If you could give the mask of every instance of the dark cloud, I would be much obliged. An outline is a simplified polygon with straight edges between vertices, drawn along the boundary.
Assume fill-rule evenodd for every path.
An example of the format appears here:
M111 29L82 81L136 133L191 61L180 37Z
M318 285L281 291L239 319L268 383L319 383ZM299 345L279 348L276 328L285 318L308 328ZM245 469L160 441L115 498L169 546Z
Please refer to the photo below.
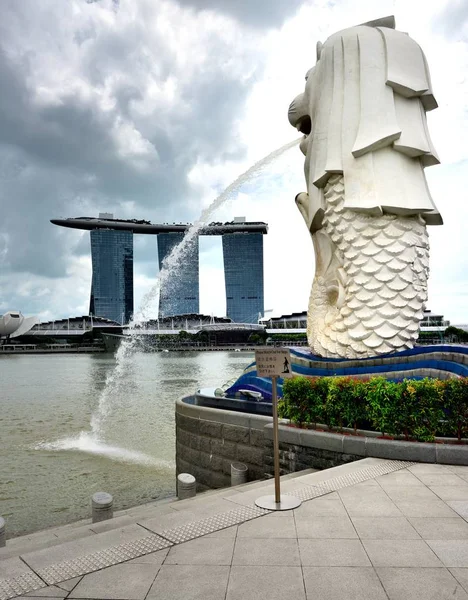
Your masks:
M76 230L76 237L77 237L75 245L73 247L72 251L75 256L90 256L90 233L87 231L82 231ZM67 233L69 234L69 230Z
M242 157L246 150L237 137L237 128L253 81L262 70L263 58L252 35L235 29L228 37L201 14L181 9L176 3L142 0L135 5L102 0L98 2L46 0L39 3L34 0L3 0L0 27L0 200L2 215L0 227L0 287L7 298L11 273L56 278L65 277L73 256L80 257L89 252L89 235L51 225L48 220L55 217L93 215L106 210L121 218L141 218L164 222L195 220L198 190L187 177L197 163L212 163ZM156 257L154 237L138 245L138 258L152 262ZM287 15L286 4L274 3L268 18L280 19Z
M265 28L281 26L288 17L292 17L298 8L303 2L303 0L200 0L179 0L179 3L184 6L190 6L198 10L208 10L224 14L232 17L244 24L259 28Z
M434 19L434 29L453 39L468 39L468 2L465 0L450 0Z
M63 231L49 223L50 215L56 213L66 215L72 205L78 212L82 203L79 196L84 186L76 176L62 173L59 169L34 164L18 151L11 148L0 147L0 172L2 176L0 190L0 205L2 209L2 216L0 224L0 232L7 236L7 250L1 265L0 274L20 272L57 277L64 275L66 271L68 250L73 246L73 238L66 237Z

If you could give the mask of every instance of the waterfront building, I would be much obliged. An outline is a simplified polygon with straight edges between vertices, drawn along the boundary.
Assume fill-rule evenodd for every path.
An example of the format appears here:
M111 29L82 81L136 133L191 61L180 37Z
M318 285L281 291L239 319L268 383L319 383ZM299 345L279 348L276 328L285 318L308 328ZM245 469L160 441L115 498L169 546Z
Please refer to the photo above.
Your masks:
M226 298L226 314L236 323L257 323L264 311L264 285L263 262L263 233L246 233L238 232L225 234L222 237Z
M128 323L128 316L133 310L133 248L129 249L128 242L133 234L145 234L158 235L159 268L161 269L165 259L183 238L190 225L185 223L153 224L145 220L127 219L115 219L111 213L101 213L98 218L84 217L50 220L53 224L71 228L89 230L92 238L93 278L90 306L90 313ZM245 217L239 217L230 222L213 222L199 229L198 235L217 235L222 237L226 294L227 317L236 322L257 323L264 310L263 237L269 230L265 222L246 222ZM160 292L159 317L199 312L199 244L197 235L189 249L185 251L179 265L164 283ZM113 293L118 289L122 290L122 280L116 273L120 267L114 266L109 277L105 276L106 268L101 266L106 260L110 264L112 252L118 264L124 254L127 258L127 278L123 286L127 292ZM119 308L116 303L121 302L125 298L125 309ZM104 261L104 249L107 245L109 253ZM115 247L122 243L121 256ZM99 237L98 232L106 232L106 236ZM98 290L97 281L104 283ZM132 290L130 311L130 290ZM109 250L114 244L114 251Z
M305 333L307 328L307 310L302 312L295 312L291 314L284 315L277 317L270 317L261 319L261 323L266 327L267 331L274 330L284 330L285 333ZM283 331L279 331L279 333L283 333Z
M124 324L129 322L133 313L133 233L127 230L95 229L90 232L91 244L92 270L92 279L90 301L90 314L108 319Z
M445 319L444 315L432 313L430 310L426 309L421 320L419 325L420 329L417 345L437 344L446 343L447 341L445 334L446 329L450 326L450 321ZM304 311L276 317L271 317L265 318L260 321L264 326L268 334L306 334L307 330L307 311ZM468 326L456 325L456 328L468 330Z
M25 334L39 322L38 316L24 317L20 311L9 311L3 314L0 314L0 340L18 337Z
M182 350L199 349L233 348L239 345L243 346L257 344L266 338L264 326L256 323L235 323L226 317L217 317L200 314L182 314L180 315L164 317L140 323L133 328L122 328L121 334L110 331L103 333L103 339L107 349L114 352L124 338L131 335L135 341L137 348L142 351L160 351L164 349Z
M168 277L161 286L159 300L159 317L162 318L175 315L195 314L199 313L199 248L198 237L195 237L179 262L176 267L177 276ZM184 232L171 232L157 234L159 270L163 268L164 261L172 251L184 238Z

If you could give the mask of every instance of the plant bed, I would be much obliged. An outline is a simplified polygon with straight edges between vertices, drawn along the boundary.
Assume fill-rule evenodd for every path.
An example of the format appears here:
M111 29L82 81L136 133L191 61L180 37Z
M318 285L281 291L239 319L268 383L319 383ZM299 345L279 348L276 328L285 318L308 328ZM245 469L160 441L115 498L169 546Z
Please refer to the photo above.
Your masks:
M327 452L336 457L337 465L343 461L349 462L350 456L355 456L354 460L367 457L372 457L390 460L396 460L461 465L468 466L468 443L457 443L456 439L435 440L430 442L421 442L416 440L390 439L388 435L384 437L374 434L377 432L368 432L375 435L345 435L339 432L323 431L307 428L290 427L283 422L279 427L279 440L290 459L297 454L314 456L323 452ZM273 438L273 426L270 422L264 429L267 438Z
M382 377L375 377L365 381L346 377L323 377L319 378L295 377L284 382L283 397L279 403L279 414L299 428L313 429L350 436L360 433L365 436L398 441L438 442L444 444L466 444L464 437L468 432L468 378L441 380L433 379L389 381Z
M416 443L420 443L418 439L411 438L407 440L402 436L394 436L384 435L377 431L371 429L367 430L360 429L356 432L348 428L343 428L342 432L339 430L329 429L324 425L320 425L318 428L312 425L296 424L283 419L281 425L294 429L309 431L314 431L320 433L326 433L350 437L362 438L369 437L381 440L386 440L399 442L404 441ZM424 442L427 443L446 444L462 446L468 445L468 438L463 438L459 440L453 437L448 437L438 436L431 442Z

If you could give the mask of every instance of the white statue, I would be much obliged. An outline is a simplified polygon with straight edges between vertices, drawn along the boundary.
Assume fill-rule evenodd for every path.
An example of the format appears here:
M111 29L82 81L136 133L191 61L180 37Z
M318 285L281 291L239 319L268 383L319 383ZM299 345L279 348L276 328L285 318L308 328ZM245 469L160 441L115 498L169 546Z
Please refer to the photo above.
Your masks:
M295 98L289 109L289 122L305 134L300 147L305 156L305 174L308 193L300 193L295 199L312 236L316 259L316 271L308 307L308 340L312 351L323 357L361 358L411 348L417 338L427 294L429 247L426 225L442 224L442 219L431 198L423 168L440 163L427 130L426 112L437 107L432 91L427 62L419 45L406 34L395 30L394 17L388 17L338 32L317 46L317 64L307 73L304 93Z

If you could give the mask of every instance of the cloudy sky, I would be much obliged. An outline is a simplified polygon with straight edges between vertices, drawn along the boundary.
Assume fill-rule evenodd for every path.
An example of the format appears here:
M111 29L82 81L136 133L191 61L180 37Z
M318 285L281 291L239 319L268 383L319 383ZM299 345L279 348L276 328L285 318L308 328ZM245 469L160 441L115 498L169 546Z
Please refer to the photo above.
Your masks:
M315 45L339 29L394 13L398 29L409 32L427 54L439 108L428 115L430 132L443 164L426 169L427 180L446 225L430 228L431 272L428 307L456 323L468 323L468 3L464 0L21 0L2 0L0 4L0 312L15 309L47 319L87 314L91 276L89 233L55 227L48 219L111 212L118 218L140 218L156 222L193 221L230 182L257 160L297 137L286 118L289 101L303 90L305 72L315 63ZM294 203L295 194L305 190L302 154L294 147L248 182L232 200L212 214L220 222L238 216L269 223L269 233L265 238L265 307L277 315L306 309L314 267L312 242ZM223 316L225 311L220 238L201 238L201 312ZM156 237L135 235L135 305L154 284L157 276Z

